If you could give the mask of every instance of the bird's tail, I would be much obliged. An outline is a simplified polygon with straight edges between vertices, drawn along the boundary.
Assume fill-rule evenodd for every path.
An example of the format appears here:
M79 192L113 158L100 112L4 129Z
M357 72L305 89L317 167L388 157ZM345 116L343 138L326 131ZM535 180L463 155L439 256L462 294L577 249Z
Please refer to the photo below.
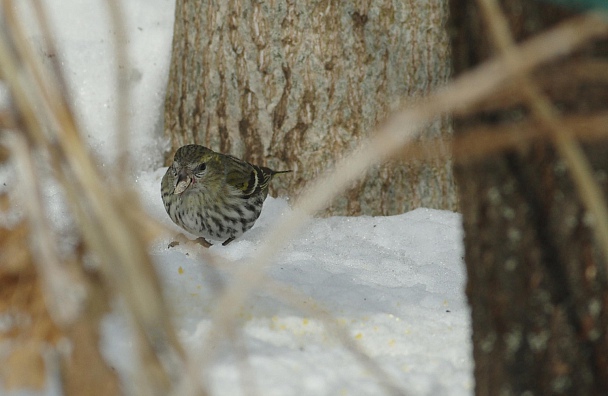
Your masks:
M294 172L291 170L286 170L278 171L270 170L271 175L273 176L277 174L286 173Z

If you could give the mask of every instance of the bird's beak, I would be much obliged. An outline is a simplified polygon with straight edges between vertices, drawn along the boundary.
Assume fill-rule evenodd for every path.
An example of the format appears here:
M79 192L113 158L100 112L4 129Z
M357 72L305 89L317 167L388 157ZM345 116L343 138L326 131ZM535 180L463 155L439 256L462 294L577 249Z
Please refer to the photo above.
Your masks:
M174 194L180 194L182 193L191 185L192 181L192 176L188 175L186 171L182 169L179 173L177 179L176 185L174 190Z

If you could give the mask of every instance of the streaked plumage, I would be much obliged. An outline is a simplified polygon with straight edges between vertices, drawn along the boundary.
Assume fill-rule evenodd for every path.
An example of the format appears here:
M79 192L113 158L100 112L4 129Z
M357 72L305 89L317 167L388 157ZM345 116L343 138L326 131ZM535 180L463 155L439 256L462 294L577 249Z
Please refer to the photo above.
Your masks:
M273 176L278 173L284 173L290 171L275 171L265 167L256 166L232 156L217 153L201 145L186 145L179 148L175 154L173 163L168 169L161 182L161 194L166 211L174 222L187 231L204 239L221 240L226 245L252 227L259 216L265 199L268 193L268 186Z

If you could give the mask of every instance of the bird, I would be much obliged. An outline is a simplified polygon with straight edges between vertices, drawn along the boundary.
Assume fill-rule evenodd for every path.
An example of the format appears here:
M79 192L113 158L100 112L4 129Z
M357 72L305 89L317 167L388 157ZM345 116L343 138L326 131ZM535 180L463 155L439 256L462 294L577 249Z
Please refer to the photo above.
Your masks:
M276 171L266 167L254 165L231 155L219 153L201 145L189 144L181 147L176 151L173 160L161 181L161 194L165 209L172 221L188 232L198 237L196 241L206 247L212 246L209 240L223 241L222 245L226 246L252 227L260 215L264 201L267 196L270 182L275 175L290 172L292 170ZM172 242L169 247L179 244L179 242Z

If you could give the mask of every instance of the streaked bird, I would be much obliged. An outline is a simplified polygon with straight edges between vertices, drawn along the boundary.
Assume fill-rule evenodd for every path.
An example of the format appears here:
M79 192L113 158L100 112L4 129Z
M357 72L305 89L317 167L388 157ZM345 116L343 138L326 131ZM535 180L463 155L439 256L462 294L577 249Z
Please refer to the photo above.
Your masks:
M162 199L167 213L174 222L188 232L199 237L197 241L206 246L211 246L210 240L223 241L223 245L227 245L252 227L260 215L264 201L268 193L269 184L274 175L291 171L275 171L266 167L254 165L230 155L218 153L200 145L184 145L175 152L173 164L168 168L161 182Z

